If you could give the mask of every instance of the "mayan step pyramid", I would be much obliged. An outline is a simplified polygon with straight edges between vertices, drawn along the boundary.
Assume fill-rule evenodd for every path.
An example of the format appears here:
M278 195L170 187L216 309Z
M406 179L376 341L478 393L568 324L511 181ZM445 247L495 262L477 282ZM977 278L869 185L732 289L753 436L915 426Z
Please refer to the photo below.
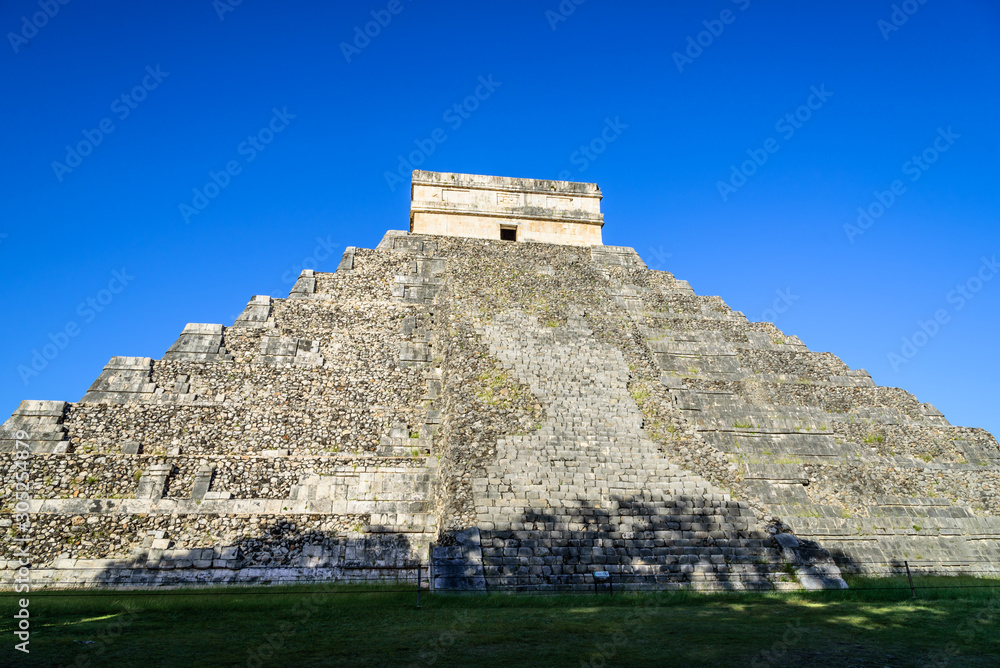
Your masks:
M905 562L951 573L994 571L1000 558L1000 448L989 432L950 425L941 413L901 389L876 386L864 370L852 370L832 354L815 352L769 323L755 323L667 272L649 270L633 249L602 245L601 190L592 184L416 171L413 177L410 231L388 231L376 249L348 248L334 273L304 271L287 298L254 296L234 324L188 324L161 358L113 357L80 401L24 401L0 432L5 480L29 471L29 499L5 485L1 523L6 532L0 586L11 587L19 564L16 545L28 545L33 584L127 586L413 577L419 565L438 589L590 588L598 571L625 587L782 588L844 587L844 572L886 573Z

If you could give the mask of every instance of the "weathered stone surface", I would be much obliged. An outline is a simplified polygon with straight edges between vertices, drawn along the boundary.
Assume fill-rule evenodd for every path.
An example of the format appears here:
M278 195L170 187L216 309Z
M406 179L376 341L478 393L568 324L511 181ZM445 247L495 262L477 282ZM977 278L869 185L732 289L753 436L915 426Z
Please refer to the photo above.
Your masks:
M665 272L650 270L630 248L537 243L389 232L375 250L349 247L334 273L304 271L287 298L254 296L233 326L189 325L163 359L113 357L80 403L25 401L0 428L0 475L11 481L22 468L16 450L30 449L31 500L26 518L16 513L13 486L0 489L0 525L33 541L33 583L48 584L162 585L183 582L272 582L310 579L414 577L419 563L439 589L593 587L593 572L608 571L615 587L812 588L846 586L840 572L894 572L904 560L952 573L993 568L1000 559L1000 448L990 433L951 425L939 412L900 389L880 387L829 353L816 353L768 323L755 323ZM542 191L502 179L481 184L483 193L519 193L525 206ZM0 586L11 586L16 562L9 541L0 556ZM600 197L588 184L555 185L577 197ZM513 199L487 206L491 215L512 213ZM439 178L416 184L445 191Z
M775 535L775 539L782 548L793 549L793 550L799 548L799 541L794 535L786 533L779 533Z

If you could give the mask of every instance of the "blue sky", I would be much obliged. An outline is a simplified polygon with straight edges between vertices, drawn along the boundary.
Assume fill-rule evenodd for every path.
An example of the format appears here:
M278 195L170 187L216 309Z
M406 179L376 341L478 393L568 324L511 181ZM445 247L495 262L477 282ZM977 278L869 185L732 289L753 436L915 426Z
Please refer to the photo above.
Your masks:
M811 3L765 3L759 0L614 3L601 0L493 3L388 1L330 3L206 0L159 3L10 0L0 8L0 83L5 92L2 165L5 211L0 221L0 288L3 300L0 413L9 414L22 398L78 400L112 355L162 356L187 322L231 322L253 294L286 295L301 267L333 271L344 246L374 247L385 230L407 228L408 188L393 176L416 160L423 169L598 182L604 193L605 243L636 247L651 267L672 271L702 294L719 296L754 320L769 319L816 350L833 352L883 385L901 386L942 410L953 423L1000 431L997 338L1000 272L989 267L1000 251L998 80L1000 72L1000 5L991 0ZM32 359L48 345L51 359Z

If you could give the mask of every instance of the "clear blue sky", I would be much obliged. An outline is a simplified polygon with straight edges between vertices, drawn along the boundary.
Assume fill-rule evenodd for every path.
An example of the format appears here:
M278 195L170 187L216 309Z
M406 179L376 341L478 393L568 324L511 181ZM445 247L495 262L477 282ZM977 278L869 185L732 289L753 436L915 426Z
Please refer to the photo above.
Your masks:
M598 182L605 194L605 243L635 247L651 267L670 270L705 295L718 295L753 319L769 318L816 350L835 352L854 368L867 368L879 384L904 387L944 411L953 423L1000 431L999 281L982 263L1000 254L999 113L1000 5L994 1L908 0L894 17L892 2L766 3L761 0L616 3L600 0L485 3L412 1L306 2L180 0L160 3L9 0L0 10L3 105L0 276L3 303L0 412L7 416L22 398L78 400L112 355L161 356L187 322L230 323L253 294L286 295L301 266L333 271L344 246L374 247L385 230L407 227L408 187L387 176L412 154L424 169ZM63 345L36 375L19 374L50 341ZM859 206L877 215L857 223Z

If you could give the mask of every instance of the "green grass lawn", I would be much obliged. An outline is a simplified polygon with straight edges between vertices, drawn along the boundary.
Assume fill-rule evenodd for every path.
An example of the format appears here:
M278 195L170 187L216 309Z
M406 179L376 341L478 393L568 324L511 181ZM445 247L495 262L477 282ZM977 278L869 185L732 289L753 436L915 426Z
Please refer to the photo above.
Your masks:
M416 609L414 592L364 591L312 587L141 593L124 592L75 596L30 595L31 654L14 651L13 619L16 598L4 597L2 666L321 666L336 665L495 666L655 666L1000 666L1000 588L922 589L914 600L908 589L882 590L887 581L855 580L851 591L775 594L704 594L688 593L534 596L529 595L423 596L423 608ZM1000 583L947 578L947 585Z

